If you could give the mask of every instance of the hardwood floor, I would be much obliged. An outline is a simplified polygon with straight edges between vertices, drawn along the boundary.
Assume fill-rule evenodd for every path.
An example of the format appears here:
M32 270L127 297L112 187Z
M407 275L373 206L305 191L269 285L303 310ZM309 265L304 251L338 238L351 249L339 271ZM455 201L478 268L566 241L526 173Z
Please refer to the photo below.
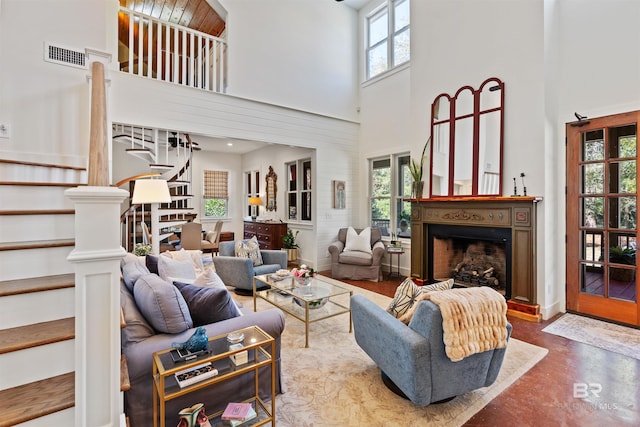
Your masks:
M541 331L561 314L549 320L538 323L530 322L509 316L509 320L513 326L512 337L549 349L548 355L467 422L464 426L534 426L539 427L554 426L640 426L640 360L631 358ZM343 280L352 285L393 297L396 288L403 278L375 282ZM588 391L589 396L583 399L574 397L574 386L578 397ZM322 272L326 275L330 277L330 272Z

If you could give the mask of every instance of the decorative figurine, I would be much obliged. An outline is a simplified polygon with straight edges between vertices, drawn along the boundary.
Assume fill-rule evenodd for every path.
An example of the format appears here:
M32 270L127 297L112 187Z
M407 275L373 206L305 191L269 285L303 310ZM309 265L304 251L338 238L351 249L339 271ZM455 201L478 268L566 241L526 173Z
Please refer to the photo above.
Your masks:
M205 327L201 327L203 326L197 328L193 335L186 341L182 343L172 343L172 347L179 350L185 350L189 352L196 352L201 351L207 348L208 340Z
M179 420L178 427L212 427L205 413L205 409L203 403L197 403L191 407L182 409L179 413L180 418Z
M522 179L523 191L523 195L526 196L527 196L527 191L526 186L524 180L525 175L524 172L521 172L520 176Z

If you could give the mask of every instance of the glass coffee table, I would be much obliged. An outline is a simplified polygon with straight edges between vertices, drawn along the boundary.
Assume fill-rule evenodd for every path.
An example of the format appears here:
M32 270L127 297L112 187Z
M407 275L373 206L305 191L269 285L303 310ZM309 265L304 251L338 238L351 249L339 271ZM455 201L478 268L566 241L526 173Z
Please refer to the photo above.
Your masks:
M349 313L349 333L352 333L352 323L350 301L353 292L333 283L335 280L319 276L311 279L308 285L300 285L293 277L289 276L284 278L273 275L260 275L253 278L254 313L257 309L257 298L260 298L279 308L305 324L305 347L309 347L309 324L343 314ZM257 282L262 282L269 285L270 289L257 290L258 286Z

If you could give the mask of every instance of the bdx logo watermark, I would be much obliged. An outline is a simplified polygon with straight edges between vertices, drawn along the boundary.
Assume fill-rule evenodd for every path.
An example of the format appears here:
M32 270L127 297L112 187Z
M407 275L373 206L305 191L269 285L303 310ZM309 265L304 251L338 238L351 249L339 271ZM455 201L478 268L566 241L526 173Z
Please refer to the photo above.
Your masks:
M602 390L602 385L599 383L573 383L573 397L581 399L587 398L591 395L595 397L599 397Z

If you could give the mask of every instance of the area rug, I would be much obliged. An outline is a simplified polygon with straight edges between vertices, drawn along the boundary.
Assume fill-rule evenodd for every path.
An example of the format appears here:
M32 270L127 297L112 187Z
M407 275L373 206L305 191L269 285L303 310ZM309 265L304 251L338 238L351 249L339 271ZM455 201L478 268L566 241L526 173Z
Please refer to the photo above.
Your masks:
M566 313L541 331L564 337L569 339L617 353L640 360L640 330L570 313Z
M283 393L276 398L277 425L282 427L391 426L460 426L542 359L548 353L546 349L514 339L509 341L505 360L496 382L491 386L462 395L447 403L420 408L394 394L382 383L379 369L356 343L353 333L349 333L349 316L345 314L310 324L309 348L304 347L304 323L288 315L282 339ZM335 282L357 294L362 294L384 308L388 305L390 298L337 281ZM252 297L237 297L247 307L253 307ZM272 307L269 303L258 299L258 311Z

